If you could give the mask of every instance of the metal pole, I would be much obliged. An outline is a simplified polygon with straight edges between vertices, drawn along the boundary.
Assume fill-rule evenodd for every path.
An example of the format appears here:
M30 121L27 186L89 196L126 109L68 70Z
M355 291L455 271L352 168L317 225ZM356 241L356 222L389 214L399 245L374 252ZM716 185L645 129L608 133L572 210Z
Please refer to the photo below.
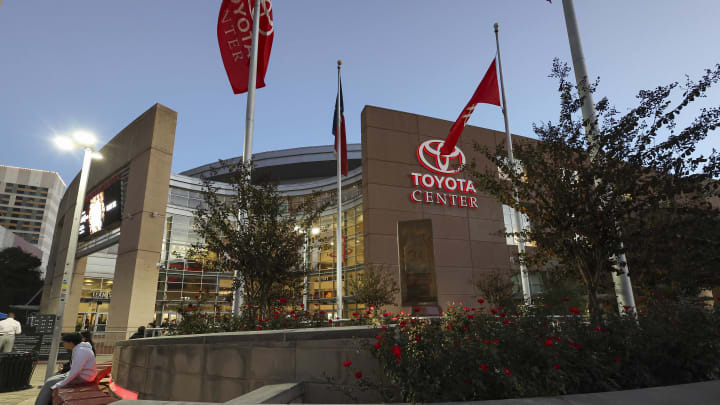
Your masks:
M257 64L259 27L260 9L261 0L255 0L255 5L253 11L252 41L251 46L250 67L248 83L248 89L245 132L243 152L243 165L247 165L251 163L252 155L252 146L254 127L255 96L256 90ZM242 285L234 291L233 304L233 315L240 315L240 309L243 303L243 288ZM234 278L238 279L238 271L234 270Z
M498 33L499 25L495 22L494 28L496 39L498 67L499 71L503 107L502 107L504 118L507 147L508 149L508 157L511 167L515 169L515 163L513 155L512 142L509 126L508 113L506 97L503 77ZM531 305L532 301L529 277L527 266L522 262L522 256L525 252L525 245L521 234L518 238L518 251L520 258L520 272L523 298L526 305ZM513 208L516 223L520 232L522 232L522 226L521 217L518 209ZM514 198L516 206L519 204L517 186L514 189Z
M341 183L342 169L341 165L342 161L342 143L341 122L342 116L341 109L341 90L340 71L342 62L339 59L337 63L338 75L337 109L336 126L336 143L337 147L336 151L337 163L337 211L336 244L336 289L337 317L343 319L342 278L343 249L342 238L342 212Z
M573 0L563 0L563 7L568 35L578 91L582 102L582 111L585 124L586 134L591 150L591 159L597 154L599 146L596 140L597 130L597 116L592 95L590 89L588 75L580 38ZM621 274L613 272L613 279L620 313L623 313L624 306L629 306L632 313L636 307L625 253L620 253L617 258L618 263L617 267Z
M304 273L303 284L303 295L302 300L303 308L307 310L308 292L308 286L309 260L309 231L306 229L305 234L303 251L303 269Z
M48 360L45 379L48 379L56 373L56 363L59 349L63 319L68 294L70 290L76 255L80 222L80 218L83 207L92 157L93 152L91 148L87 147L84 152L83 164L81 170L77 193L70 231L61 287L60 296L56 319L54 325L51 345Z

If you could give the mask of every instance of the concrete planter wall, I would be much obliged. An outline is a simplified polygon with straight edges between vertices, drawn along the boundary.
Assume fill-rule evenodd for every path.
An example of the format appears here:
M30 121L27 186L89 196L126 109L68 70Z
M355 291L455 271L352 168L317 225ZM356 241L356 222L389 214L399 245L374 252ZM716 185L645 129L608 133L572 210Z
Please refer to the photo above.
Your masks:
M353 370L361 370L365 378L378 378L383 374L380 364L358 345L359 340L354 338L371 339L379 332L376 327L350 327L226 333L148 338L117 342L113 355L113 379L121 386L137 392L140 399L211 402L224 402L265 385L292 382L305 382L305 403L344 403L350 401L342 390L348 390L365 402L380 402L374 393L358 391ZM341 364L350 359L353 364L348 369Z

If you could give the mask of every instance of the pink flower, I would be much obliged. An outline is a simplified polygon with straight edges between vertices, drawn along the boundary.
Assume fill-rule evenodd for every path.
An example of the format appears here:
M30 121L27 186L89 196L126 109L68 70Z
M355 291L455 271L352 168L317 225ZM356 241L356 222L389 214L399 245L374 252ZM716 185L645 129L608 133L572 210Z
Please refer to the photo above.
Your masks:
M352 363L350 360L346 360L348 361L343 362L343 366L345 367L349 367Z

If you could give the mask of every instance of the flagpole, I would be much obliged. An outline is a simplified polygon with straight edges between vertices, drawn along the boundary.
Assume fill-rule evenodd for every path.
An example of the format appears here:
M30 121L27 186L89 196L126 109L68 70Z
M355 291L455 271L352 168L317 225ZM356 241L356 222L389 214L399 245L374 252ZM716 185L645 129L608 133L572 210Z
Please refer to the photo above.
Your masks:
M252 41L251 45L250 68L248 82L248 91L246 111L246 120L244 141L243 154L243 165L247 165L251 163L252 155L252 146L254 127L255 95L256 91L257 69L258 43L259 30L260 8L261 0L255 0L253 12ZM240 309L243 303L243 288L241 284L240 287L234 291L233 308L233 315L240 315ZM238 275L237 269L234 273L234 278L237 279ZM244 215L241 213L240 218Z
M507 104L503 76L498 33L499 25L495 22L494 29L496 38L497 56L502 98L502 108L504 119L506 137L509 163L511 168L515 170L515 163L513 155L512 140L509 125ZM526 305L530 305L532 302L529 278L527 266L523 261L523 256L525 253L525 246L522 234L518 235L518 253L520 257L520 272L523 298ZM523 229L520 214L517 208L513 208L516 223L518 227L518 232L522 233ZM517 187L514 187L514 198L516 207L519 205L519 201Z
M336 295L337 317L343 319L342 278L342 265L344 256L342 240L342 209L341 186L342 164L342 135L341 128L342 124L341 85L340 72L341 70L342 60L337 60L338 83L336 121L336 147L337 169L337 207L336 246Z
M587 139L590 146L591 159L596 155L599 147L597 141L597 116L593 99L590 89L589 80L580 38L573 0L563 0L563 8L571 53L578 91L582 104L582 112L585 125ZM626 258L625 253L620 253L617 257L617 268L622 273L612 272L616 295L618 299L618 305L619 313L623 314L624 306L631 307L630 313L634 311L636 307ZM624 247L621 242L620 249Z

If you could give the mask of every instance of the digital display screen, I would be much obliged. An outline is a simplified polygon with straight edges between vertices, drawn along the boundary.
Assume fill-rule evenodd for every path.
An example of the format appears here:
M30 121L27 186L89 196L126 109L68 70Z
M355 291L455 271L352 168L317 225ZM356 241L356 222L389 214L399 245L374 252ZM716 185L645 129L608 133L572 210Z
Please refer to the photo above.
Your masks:
M122 210L121 205L121 180L117 177L115 180L108 183L105 188L92 194L86 201L80 220L79 238L87 238L107 228L111 225L121 220L121 216Z

